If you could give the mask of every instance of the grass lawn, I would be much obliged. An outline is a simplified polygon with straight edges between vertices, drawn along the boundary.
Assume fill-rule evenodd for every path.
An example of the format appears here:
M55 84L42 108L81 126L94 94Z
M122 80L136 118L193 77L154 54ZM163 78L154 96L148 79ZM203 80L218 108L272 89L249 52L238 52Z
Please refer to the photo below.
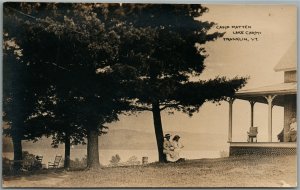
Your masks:
M174 187L289 187L287 186L295 187L297 184L297 161L296 156L243 156L236 157L213 159L209 159L189 160L183 163L177 163L161 164L155 163L142 166L129 166L104 168L92 170L80 170L74 171L54 170L50 170L46 172L24 176L3 177L3 187L95 187Z

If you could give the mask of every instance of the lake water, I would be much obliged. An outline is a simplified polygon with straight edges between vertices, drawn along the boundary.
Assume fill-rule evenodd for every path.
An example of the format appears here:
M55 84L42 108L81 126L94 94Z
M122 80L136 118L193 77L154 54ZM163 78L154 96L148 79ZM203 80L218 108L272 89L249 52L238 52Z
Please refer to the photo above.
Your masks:
M117 154L121 157L121 162L126 162L130 157L135 156L137 157L140 162L144 156L148 157L148 162L153 162L158 161L158 155L157 150L99 150L100 163L103 165L107 165L110 163L111 157ZM50 161L54 161L55 155L63 155L64 157L64 149L58 149L50 148L48 149L24 149L24 151L27 151L32 154L37 155L43 155L43 163L46 164ZM220 156L220 151L205 151L183 150L181 154L181 157L188 159L213 158L219 158ZM80 160L87 155L87 153L86 149L71 149L71 159L74 160L77 158ZM4 151L3 156L9 158L9 159L13 159L13 153L11 152L5 152Z

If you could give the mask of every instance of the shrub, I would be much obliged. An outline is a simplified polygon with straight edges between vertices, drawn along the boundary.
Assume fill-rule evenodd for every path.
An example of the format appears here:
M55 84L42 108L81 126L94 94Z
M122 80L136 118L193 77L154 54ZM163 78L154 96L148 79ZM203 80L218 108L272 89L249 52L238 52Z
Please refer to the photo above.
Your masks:
M9 160L10 161L8 158L4 157L2 157L2 173L3 175L7 175L10 174L11 170L10 164Z
M70 167L73 168L83 168L87 166L87 155L84 156L86 157L83 157L80 161L79 158L75 158L75 160L70 160Z
M23 151L22 154L22 156L24 163L23 165L24 169L32 171L30 170L37 170L42 168L42 163L38 161L37 162L36 155L32 154L31 154L27 151Z
M13 174L11 175L21 172L29 171L38 170L42 168L42 163L40 162L36 159L36 155L32 154L31 154L27 151L23 151L22 154L22 161L23 159L21 170L15 171L12 164L8 158L4 157L2 159L2 165L3 175L8 175Z
M113 156L112 157L110 161L111 165L116 166L114 165L118 165L121 159L119 155L117 154Z

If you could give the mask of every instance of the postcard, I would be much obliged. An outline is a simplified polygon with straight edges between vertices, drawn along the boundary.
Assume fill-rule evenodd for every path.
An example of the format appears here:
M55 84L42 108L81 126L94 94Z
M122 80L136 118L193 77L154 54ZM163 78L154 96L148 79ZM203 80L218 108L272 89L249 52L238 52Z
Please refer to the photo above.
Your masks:
M273 187L282 188L297 187L297 21L297 4L174 4L116 3L4 2L3 7L3 55L2 188L235 188L268 188Z

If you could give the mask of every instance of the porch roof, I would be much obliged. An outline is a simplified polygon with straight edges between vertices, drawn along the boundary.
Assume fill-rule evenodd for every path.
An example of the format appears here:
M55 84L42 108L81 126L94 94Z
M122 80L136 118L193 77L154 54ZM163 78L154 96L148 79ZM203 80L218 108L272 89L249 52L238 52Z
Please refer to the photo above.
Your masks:
M251 89L241 90L237 92L235 96L238 98L239 97L252 96L256 96L275 95L281 95L292 94L296 94L297 90L297 83L295 82L291 82L293 83L285 83L277 84L261 87Z
M296 94L297 92L297 85L296 81L291 83L283 83L277 84L261 87L250 89L242 90L238 91L235 95L235 98L240 99L258 102L263 103L267 103L266 98L265 100L264 96L273 95L277 95L277 96L274 100L273 104L275 105L282 106L284 103L284 98L287 96L292 96Z

